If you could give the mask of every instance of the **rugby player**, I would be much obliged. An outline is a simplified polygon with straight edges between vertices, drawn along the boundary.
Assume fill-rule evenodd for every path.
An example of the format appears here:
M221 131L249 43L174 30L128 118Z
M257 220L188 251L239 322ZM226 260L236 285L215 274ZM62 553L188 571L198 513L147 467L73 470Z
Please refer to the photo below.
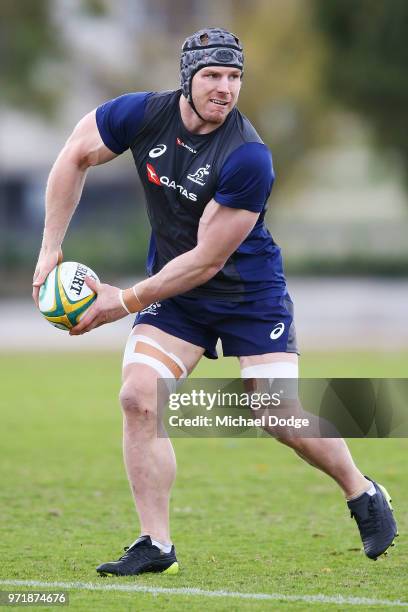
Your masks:
M298 354L293 316L293 305L287 290L280 250L265 226L264 217L274 178L271 154L247 118L236 109L244 68L243 48L236 35L219 28L206 28L185 39L181 55L181 90L129 93L104 103L81 119L55 162L48 181L44 235L33 283L33 297L37 303L39 288L60 257L63 238L80 197L88 168L111 160L130 149L144 189L152 232L147 265L149 277L124 290L87 279L88 285L99 294L95 303L70 333L75 336L133 313L138 313L123 356L123 384L120 397L124 420L124 460L142 531L119 560L101 564L97 569L100 574L133 575L149 571L177 573L178 565L169 529L169 496L176 472L175 457L170 438L157 436L157 378L172 379L175 384L191 372L203 355L216 359L216 342L221 339L224 355L238 357L243 379L297 378L298 374ZM391 545L398 531L385 489L359 472L343 439L300 438L282 434L280 441L294 449L304 459L333 478L344 492L352 516L356 519L366 555L374 560Z

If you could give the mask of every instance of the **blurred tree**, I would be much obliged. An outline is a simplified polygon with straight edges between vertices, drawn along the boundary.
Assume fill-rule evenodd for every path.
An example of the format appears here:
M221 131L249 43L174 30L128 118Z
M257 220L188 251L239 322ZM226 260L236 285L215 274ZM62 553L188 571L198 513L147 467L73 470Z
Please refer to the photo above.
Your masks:
M321 69L325 51L322 39L313 21L310 0L234 0L233 23L228 24L241 39L244 45L246 62L243 86L240 96L240 108L254 123L263 138L272 149L279 186L282 175L292 174L297 161L303 157L306 151L329 138L326 103L321 94ZM288 185L286 178L282 183Z
M49 112L53 105L56 92L50 87L45 86L45 81L40 72L36 72L35 68L44 57L54 58L61 52L55 29L49 19L49 0L25 0L21 2L13 0L1 0L0 8L0 102L7 103L23 107L27 107L42 111Z
M408 180L408 143L407 134L408 80L407 76L408 54L408 2L404 0L356 0L343 0L339 2L329 2L325 0L315 0L315 8L316 20L326 37L329 51L325 67L325 79L327 88L335 98L355 109L368 118L374 127L380 147L395 148L403 155L406 176Z
M104 16L108 14L108 8L106 0L82 0L80 7L84 13L90 15L88 16L100 17Z

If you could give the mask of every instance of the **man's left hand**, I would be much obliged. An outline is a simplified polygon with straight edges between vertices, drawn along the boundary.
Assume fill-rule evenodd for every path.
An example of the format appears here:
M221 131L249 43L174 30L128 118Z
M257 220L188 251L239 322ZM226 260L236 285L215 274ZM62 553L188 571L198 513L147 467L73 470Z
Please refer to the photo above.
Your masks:
M88 287L97 294L97 298L85 313L78 324L69 331L70 335L80 335L88 332L97 327L120 319L128 315L128 313L121 304L119 296L120 289L110 285L101 283L88 276L84 279Z

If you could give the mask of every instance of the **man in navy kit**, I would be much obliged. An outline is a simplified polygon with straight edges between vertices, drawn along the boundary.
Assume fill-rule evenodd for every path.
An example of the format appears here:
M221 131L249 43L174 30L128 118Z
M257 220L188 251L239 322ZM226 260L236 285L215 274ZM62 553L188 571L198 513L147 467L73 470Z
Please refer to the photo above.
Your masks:
M176 469L174 452L169 438L156 436L157 380L163 378L177 382L189 374L204 354L215 359L217 339L221 339L224 355L239 357L242 378L296 378L299 372L292 303L287 292L280 252L263 221L274 178L270 152L246 117L236 107L243 74L243 49L237 37L222 29L208 28L191 35L183 44L181 60L181 90L157 93L149 92L127 94L107 102L81 119L51 170L47 188L44 237L34 277L34 298L37 302L39 288L60 257L63 239L81 193L88 168L111 160L130 148L143 185L152 232L148 256L148 278L125 290L87 280L88 285L98 293L98 299L70 334L77 335L136 312L136 323L128 339L123 362L123 384L120 396L124 419L124 455L127 472L141 526L141 534L118 561L105 563L96 568L100 574L133 575L148 571L177 573L178 565L169 530L169 497ZM386 490L362 475L355 465L343 439L294 438L283 433L280 441L293 448L300 456L335 479L343 491L360 530L366 555L374 559L391 545L397 532Z

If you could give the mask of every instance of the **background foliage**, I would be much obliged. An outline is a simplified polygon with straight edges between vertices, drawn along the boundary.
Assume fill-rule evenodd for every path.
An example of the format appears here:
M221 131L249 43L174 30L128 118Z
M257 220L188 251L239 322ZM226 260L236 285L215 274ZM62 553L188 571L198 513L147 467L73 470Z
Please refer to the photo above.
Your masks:
M408 3L403 0L344 0L335 3L322 0L237 0L225 3L152 0L148 3L102 0L26 0L22 2L4 0L0 4L0 113L14 114L14 124L19 130L19 117L32 123L42 121L59 145L51 146L40 137L32 144L27 158L17 153L15 167L5 164L15 133L0 121L0 168L0 280L16 282L16 289L27 286L41 238L45 179L53 160L76 121L94 106L125 91L162 89L178 87L178 58L182 39L194 29L216 22L238 33L245 45L246 66L239 108L248 115L273 153L276 177L268 219L275 238L284 248L288 273L304 274L360 274L405 275L408 269L408 248L402 236L408 227L408 206L388 220L384 211L402 199L399 174L408 177L408 146L406 136ZM117 175L119 165L91 171L84 194L64 245L68 256L85 261L108 275L142 273L149 232L143 207L143 195L129 160L121 160L123 172ZM51 151L42 168L35 167L36 152ZM375 211L371 204L388 180L381 204ZM353 157L356 147L363 149L368 159L355 163ZM361 180L352 171L366 163ZM319 198L328 205L311 211ZM358 208L359 219L352 218Z
M328 2L324 0L316 0L315 21L325 38L326 58L324 66L324 81L330 94L340 102L355 109L364 116L374 127L377 143L381 149L396 149L401 155L404 165L406 178L408 178L408 141L406 137L407 128L408 86L407 72L408 58L407 36L408 32L408 3L404 0L395 0L391 3L384 0L377 0L373 2L369 0L343 0L339 2Z

